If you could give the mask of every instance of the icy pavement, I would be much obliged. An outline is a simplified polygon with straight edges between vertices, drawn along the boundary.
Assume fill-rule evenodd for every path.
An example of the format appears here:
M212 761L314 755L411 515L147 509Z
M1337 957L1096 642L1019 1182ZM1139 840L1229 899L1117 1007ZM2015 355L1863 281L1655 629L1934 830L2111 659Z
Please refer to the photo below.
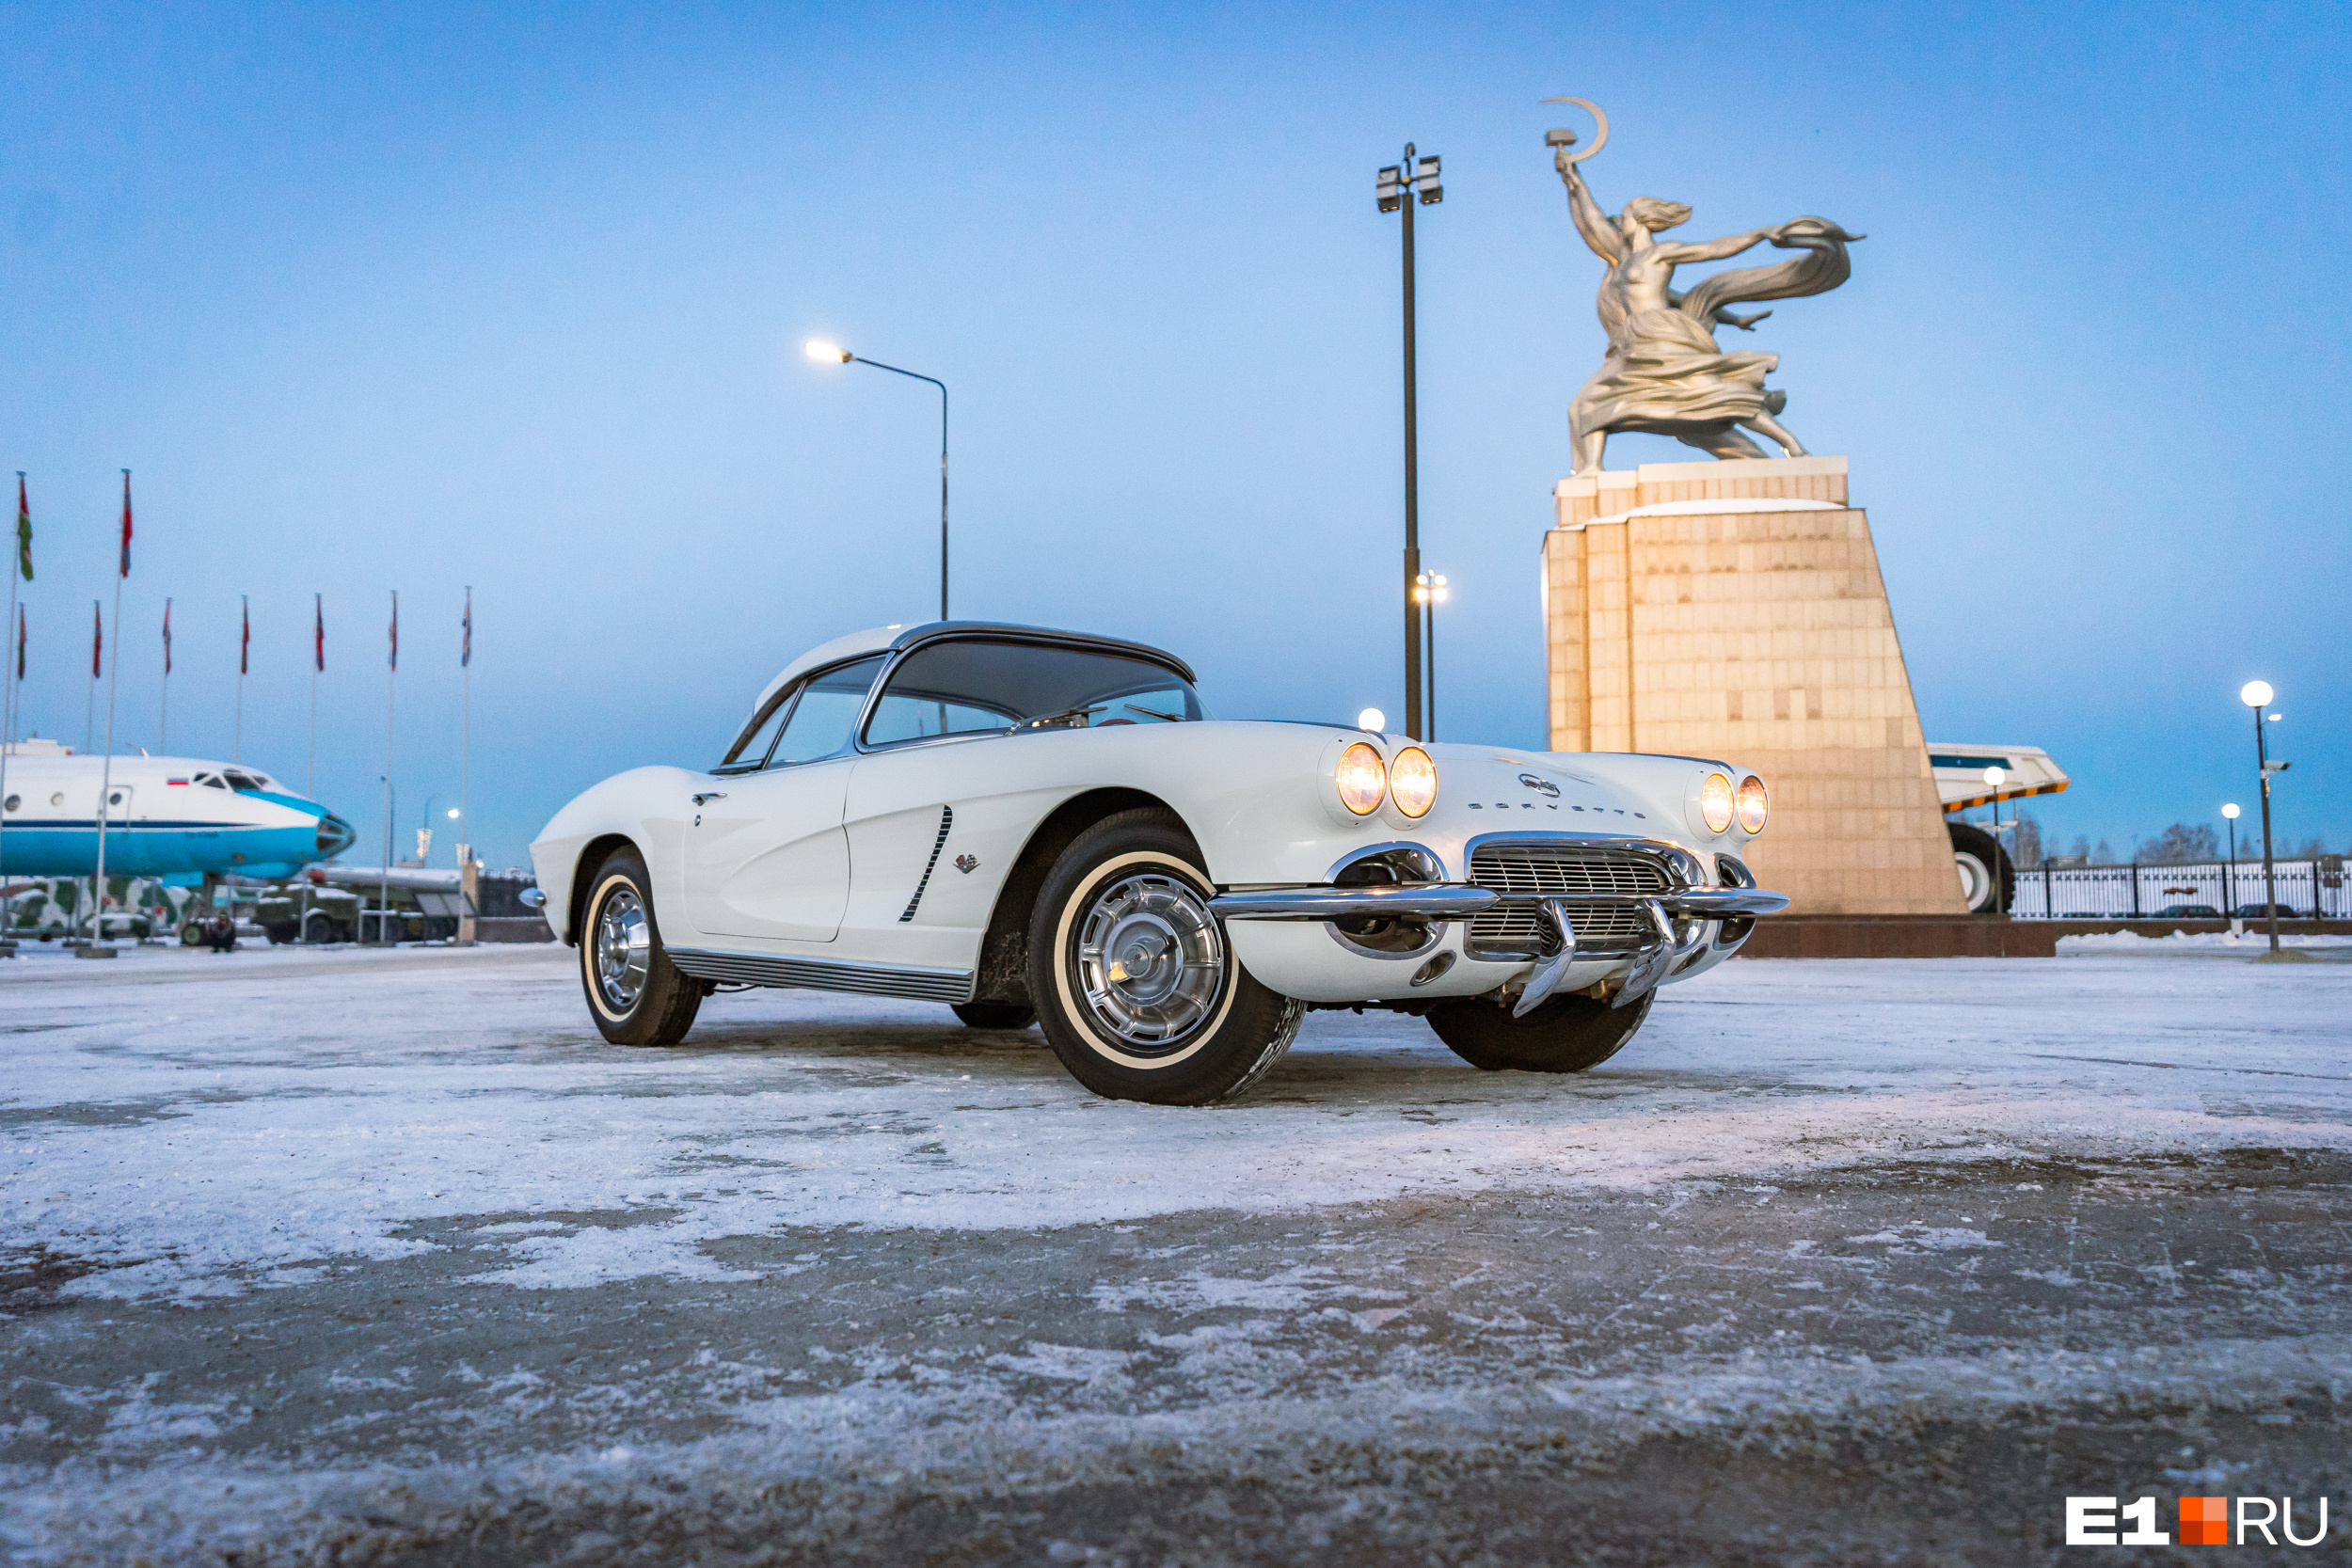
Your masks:
M564 951L486 947L468 952L141 952L103 967L42 957L0 966L0 1540L25 1561L2054 1561L2064 1494L2243 1490L2350 1501L2336 1397L2352 1380L2344 1192L2352 1169L2352 963L2258 967L2215 952L2007 960L1739 963L1665 994L1642 1036L1604 1069L1574 1078L1476 1073L1413 1020L1318 1012L1257 1097L1231 1110L1170 1110L1095 1101L1063 1074L1036 1035L961 1031L942 1007L774 990L713 998L687 1046L657 1053L607 1047L588 1025Z

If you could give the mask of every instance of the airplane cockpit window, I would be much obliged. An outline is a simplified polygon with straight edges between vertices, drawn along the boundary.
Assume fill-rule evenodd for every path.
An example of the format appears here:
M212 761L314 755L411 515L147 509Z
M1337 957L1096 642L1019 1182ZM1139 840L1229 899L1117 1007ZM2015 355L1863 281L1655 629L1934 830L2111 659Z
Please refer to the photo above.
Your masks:
M230 787L218 775L210 773L200 773L196 776L196 781L199 785L225 790Z
M230 770L226 773L229 787L239 792L258 792L265 787L264 781L247 773Z

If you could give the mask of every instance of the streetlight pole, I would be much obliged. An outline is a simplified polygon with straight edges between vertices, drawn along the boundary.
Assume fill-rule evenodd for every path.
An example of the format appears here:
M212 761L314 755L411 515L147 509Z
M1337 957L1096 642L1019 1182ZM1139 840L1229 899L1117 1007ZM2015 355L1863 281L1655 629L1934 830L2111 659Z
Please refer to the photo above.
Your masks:
M2241 690L2241 699L2252 711L2256 734L2260 776L2267 929L2270 954L2280 952L2277 912L2271 818L2271 766L2267 758L2264 710L2275 695L2269 684L2259 680L2248 683Z
M2237 803L2230 802L2221 806L2221 813L2225 818L2229 838L2229 859L2225 868L2225 900L2224 912L2226 917L2234 904L2233 875L2235 859L2234 824L2241 812Z
M942 401L940 561L940 620L949 619L948 443L948 391L945 383L933 377L866 358L828 342L811 340L804 347L809 357L821 362L859 363L931 384L939 389Z
M1420 606L1424 632L1426 661L1425 707L1425 736L1419 737L1433 742L1437 739L1436 695L1435 606L1450 596L1444 574L1418 573L1412 592L1412 600Z
M1417 483L1417 355L1414 201L1406 198L1416 196L1419 204L1436 204L1442 199L1438 156L1418 157L1414 144L1406 143L1401 164L1378 170L1377 201L1380 213L1402 212L1402 318L1403 341L1405 538L1403 580L1405 587L1405 731L1409 738L1423 739L1422 713L1421 615L1417 614L1414 589L1422 576L1418 546Z

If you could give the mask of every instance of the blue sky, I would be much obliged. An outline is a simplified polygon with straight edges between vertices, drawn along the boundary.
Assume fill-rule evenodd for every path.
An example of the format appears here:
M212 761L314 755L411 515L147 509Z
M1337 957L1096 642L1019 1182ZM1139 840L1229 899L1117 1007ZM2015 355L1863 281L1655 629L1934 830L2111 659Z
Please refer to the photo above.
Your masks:
M1421 228L1423 548L1456 586L1441 637L1444 734L1543 743L1536 554L1566 454L1564 406L1599 360L1596 262L1576 241L1540 138L1563 92L1601 101L1615 130L1587 172L1611 208L1640 193L1692 202L1697 236L1820 213L1867 234L1845 289L1785 305L1743 346L1780 352L1788 423L1815 450L1852 460L1931 738L2046 745L2077 781L2041 814L2053 832L2127 843L2252 793L2244 680L2279 689L2283 834L2352 834L2352 706L2341 702L2352 562L2339 484L2347 337L2330 303L2346 250L2346 17L2337 7L1022 8L103 7L0 5L13 103L1 126L0 467L29 471L38 536L27 723L80 743L91 598L108 598L118 469L136 470L139 553L126 596L119 745L154 744L162 599L174 597L173 751L228 753L240 593L254 603L244 755L295 780L305 765L310 594L326 595L318 791L377 842L389 591L404 607L396 762L403 834L457 795L458 605L475 588L473 809L483 852L506 864L577 788L639 761L714 761L762 681L809 643L935 609L936 405L929 387L798 356L812 334L946 379L954 390L956 611L1129 634L1184 652L1221 715L1335 718L1399 703L1393 573L1400 539L1395 219L1375 214L1372 176L1410 139L1445 157L1447 198ZM1612 466L1692 455L1657 437L1613 442Z

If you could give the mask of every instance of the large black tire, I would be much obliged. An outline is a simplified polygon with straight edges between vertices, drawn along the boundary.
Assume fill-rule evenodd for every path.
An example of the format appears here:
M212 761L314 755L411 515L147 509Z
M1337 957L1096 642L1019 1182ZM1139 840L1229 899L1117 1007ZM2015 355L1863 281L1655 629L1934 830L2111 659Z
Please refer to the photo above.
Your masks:
M1576 1072L1594 1068L1616 1053L1642 1026L1655 1000L1655 991L1628 1006L1614 1009L1608 1002L1579 994L1552 997L1523 1017L1514 1018L1508 1006L1473 999L1433 1006L1426 1017L1435 1033L1459 1056L1483 1070L1515 1069L1549 1072Z
M1034 1008L1020 1003L978 1001L951 1006L960 1022L970 1028L998 1030L1025 1030L1037 1022L1037 1014Z
M2014 910L2015 873L2008 856L1991 834L1962 820L1947 818L1947 829L1964 897L1970 913L1991 913L1996 911L1994 877L1999 878L1998 911Z
M1057 861L1032 911L1028 941L1029 986L1046 1038L1071 1074L1099 1096L1173 1105L1207 1105L1239 1097L1271 1069L1295 1037L1305 1006L1256 982L1234 956L1220 923L1205 908L1213 890L1197 846L1178 817L1147 807L1116 814L1080 833Z
M614 1044L664 1048L680 1042L690 1030L706 991L704 983L679 972L667 957L660 937L646 868L634 848L614 850L591 876L578 946L581 979L591 1014L604 1037Z

